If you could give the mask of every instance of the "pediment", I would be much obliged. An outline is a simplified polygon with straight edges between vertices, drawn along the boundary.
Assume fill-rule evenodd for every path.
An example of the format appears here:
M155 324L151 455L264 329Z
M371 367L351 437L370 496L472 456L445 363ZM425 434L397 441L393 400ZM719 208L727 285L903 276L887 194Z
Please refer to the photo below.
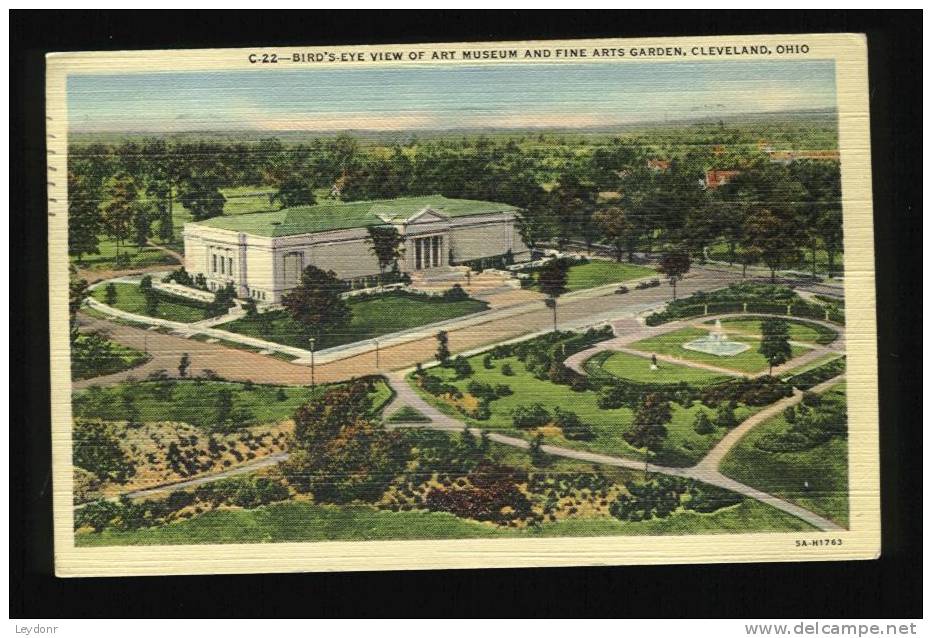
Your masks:
M442 212L426 207L413 215L406 220L407 225L418 224L423 224L441 222L445 222L448 220L448 216L444 215Z

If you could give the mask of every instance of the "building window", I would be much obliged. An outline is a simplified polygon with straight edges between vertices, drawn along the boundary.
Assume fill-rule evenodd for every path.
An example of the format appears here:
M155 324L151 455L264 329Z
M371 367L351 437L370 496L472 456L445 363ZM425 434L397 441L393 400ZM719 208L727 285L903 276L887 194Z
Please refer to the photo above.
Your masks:
M432 248L431 252L432 258L432 265L436 267L440 265L440 236L435 236L431 238L432 242Z
M212 256L212 272L215 273L217 272L217 257L214 253Z
M231 257L227 258L228 269L228 273L231 277L233 274L233 261Z

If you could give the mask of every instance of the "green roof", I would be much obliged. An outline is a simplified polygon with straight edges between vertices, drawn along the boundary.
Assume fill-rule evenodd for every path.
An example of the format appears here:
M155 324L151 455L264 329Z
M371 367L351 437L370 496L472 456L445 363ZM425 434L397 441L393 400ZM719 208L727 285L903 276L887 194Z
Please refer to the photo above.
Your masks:
M328 202L315 205L290 208L272 212L219 216L195 223L203 226L263 236L278 237L371 226L384 224L388 221L400 222L411 217L426 207L448 217L458 217L516 211L515 207L507 204L463 199L452 199L437 195L425 196L380 200L345 202Z

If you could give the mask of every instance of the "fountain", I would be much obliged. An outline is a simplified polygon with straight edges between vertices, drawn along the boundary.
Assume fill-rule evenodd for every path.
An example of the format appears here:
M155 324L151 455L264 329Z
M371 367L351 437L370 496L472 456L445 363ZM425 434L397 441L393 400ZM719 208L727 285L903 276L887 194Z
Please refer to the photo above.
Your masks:
M733 356L750 349L750 345L741 342L733 341L729 341L722 327L720 320L716 319L714 327L709 334L686 343L682 344L683 348L716 356Z

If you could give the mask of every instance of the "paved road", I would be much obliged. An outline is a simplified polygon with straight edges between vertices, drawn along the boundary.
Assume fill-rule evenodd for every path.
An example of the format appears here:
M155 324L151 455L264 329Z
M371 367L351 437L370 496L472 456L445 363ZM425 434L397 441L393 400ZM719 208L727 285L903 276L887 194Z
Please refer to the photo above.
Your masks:
M81 317L84 329L101 329L109 332L114 341L141 350L146 343L153 360L134 370L80 382L75 387L112 384L130 377L140 378L152 371L163 369L174 375L181 353L188 352L191 357L193 374L209 369L230 380L251 380L258 383L294 384L309 383L310 373L307 367L250 352L127 326L104 320ZM432 361L436 350L435 334L430 334L422 338L395 345L381 345L377 351L374 344L347 353L341 359L315 365L316 382L334 382L356 377L412 367L417 363ZM670 287L666 286L632 291L625 295L614 295L614 286L608 290L586 291L561 299L557 311L559 328L570 328L593 324L657 307L670 299ZM444 326L449 336L449 346L452 352L457 353L549 329L552 325L552 312L541 302L532 302L477 323L467 317L459 324L454 323ZM741 278L738 274L697 269L678 285L678 292L685 294L722 287Z

